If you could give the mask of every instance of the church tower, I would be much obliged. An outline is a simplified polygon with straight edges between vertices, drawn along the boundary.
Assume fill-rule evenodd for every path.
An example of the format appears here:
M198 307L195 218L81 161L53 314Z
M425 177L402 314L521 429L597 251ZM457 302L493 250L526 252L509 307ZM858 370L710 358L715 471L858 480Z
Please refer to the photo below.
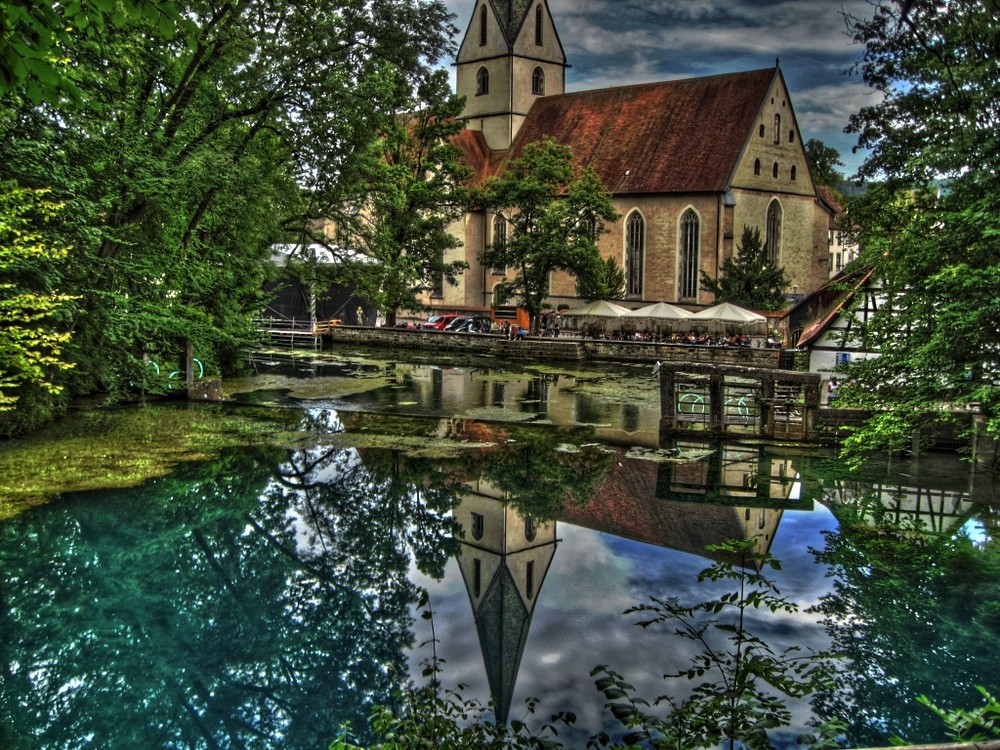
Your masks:
M469 595L498 723L505 724L508 719L518 673L527 640L532 617L544 579L554 558L557 542L555 521L537 521L521 513L506 501L504 492L483 480L477 480L470 488L455 511L455 517L465 531L458 562Z
M481 130L489 148L502 151L509 147L532 105L539 97L564 93L566 57L556 31L546 0L478 0L457 57L457 94L467 100L464 114L469 129Z

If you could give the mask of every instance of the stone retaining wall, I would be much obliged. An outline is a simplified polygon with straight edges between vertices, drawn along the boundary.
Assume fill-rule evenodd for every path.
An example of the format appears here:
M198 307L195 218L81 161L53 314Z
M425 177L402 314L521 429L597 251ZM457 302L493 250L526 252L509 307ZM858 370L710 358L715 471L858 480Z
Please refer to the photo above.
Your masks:
M546 359L568 361L602 361L648 363L693 363L778 369L779 351L770 349L699 346L572 338L567 337L547 338L532 337L521 341L512 341L495 334L472 334L425 330L339 326L331 329L326 341L331 345L360 344L400 349L430 350L446 353L475 353L495 356L508 360Z

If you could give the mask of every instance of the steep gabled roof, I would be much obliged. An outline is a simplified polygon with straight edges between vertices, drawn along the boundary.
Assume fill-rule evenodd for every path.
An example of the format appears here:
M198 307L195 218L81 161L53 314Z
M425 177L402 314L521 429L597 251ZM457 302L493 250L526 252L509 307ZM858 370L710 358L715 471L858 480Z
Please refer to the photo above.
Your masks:
M835 276L788 312L790 325L795 325L797 321L801 321L802 332L796 344L798 348L807 348L816 342L830 327L837 317L843 313L858 293L868 285L872 278L874 271L872 267L862 267L855 270L842 272Z
M533 5L533 0L490 0L491 4L503 30L509 45L515 40L529 9Z
M592 166L613 194L720 192L726 190L758 118L768 92L779 69L771 68L754 71L581 92L539 98L533 105L510 150L508 158L518 158L527 144L549 137L572 148L578 164Z

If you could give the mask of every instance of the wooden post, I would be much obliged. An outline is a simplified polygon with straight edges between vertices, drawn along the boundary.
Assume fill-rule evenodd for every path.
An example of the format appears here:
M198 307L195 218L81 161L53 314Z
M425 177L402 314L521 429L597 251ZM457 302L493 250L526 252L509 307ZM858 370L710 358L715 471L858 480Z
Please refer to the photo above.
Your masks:
M672 430L676 429L677 423L676 382L676 373L673 369L663 368L659 371L660 385L660 391L661 431L665 425Z
M709 385L709 408L710 412L709 423L709 432L720 437L723 433L725 428L724 419L724 382L725 378L723 374L717 371L710 374Z

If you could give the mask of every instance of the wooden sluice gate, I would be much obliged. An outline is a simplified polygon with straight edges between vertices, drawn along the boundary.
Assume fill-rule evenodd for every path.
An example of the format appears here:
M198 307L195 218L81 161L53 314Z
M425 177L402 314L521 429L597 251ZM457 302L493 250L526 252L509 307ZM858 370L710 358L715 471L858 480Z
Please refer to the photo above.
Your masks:
M695 434L708 438L756 438L809 442L825 438L818 429L820 398L820 374L786 370L754 368L737 366L676 363L659 363L661 420L660 433L662 437Z

